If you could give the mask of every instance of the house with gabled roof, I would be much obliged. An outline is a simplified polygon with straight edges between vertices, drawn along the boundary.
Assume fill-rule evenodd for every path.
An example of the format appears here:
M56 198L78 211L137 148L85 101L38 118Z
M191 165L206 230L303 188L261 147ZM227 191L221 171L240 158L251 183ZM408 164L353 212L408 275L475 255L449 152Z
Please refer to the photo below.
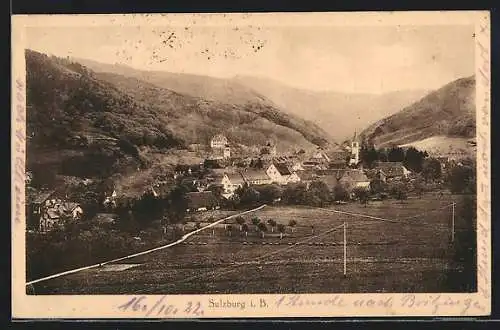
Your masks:
M357 188L361 188L366 190L370 190L370 180L362 170L356 169L352 169L344 171L338 182L350 193Z
M211 148L214 149L221 149L225 148L228 144L229 142L227 138L223 135L221 134L217 134L211 139L210 144Z
M408 178L411 173L403 164L402 162L377 162L374 168L384 180L382 181L402 180L400 179Z
M237 173L231 173L215 174L213 177L213 184L220 185L223 189L222 196L227 199L233 196L236 190L242 187L246 183L242 175L236 172Z
M300 177L293 171L284 163L273 163L268 166L266 170L266 174L271 178L272 182L283 185L290 183L300 182Z
M272 183L272 179L267 175L266 171L259 169L247 169L245 170L240 172L246 184L251 185L259 185L270 184Z

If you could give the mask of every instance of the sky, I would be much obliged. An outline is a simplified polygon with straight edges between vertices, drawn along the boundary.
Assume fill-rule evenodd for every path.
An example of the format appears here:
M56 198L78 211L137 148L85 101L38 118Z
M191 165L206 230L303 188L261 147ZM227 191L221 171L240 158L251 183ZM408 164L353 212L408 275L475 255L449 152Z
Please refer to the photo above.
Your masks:
M398 90L429 89L438 88L456 79L474 74L474 29L473 25L407 26L300 26L209 26L115 26L78 27L32 27L26 29L26 48L57 56L89 59L106 63L119 63L139 69L186 73L228 78L238 75L249 75L273 79L294 87L318 91L333 91L351 93L384 93Z

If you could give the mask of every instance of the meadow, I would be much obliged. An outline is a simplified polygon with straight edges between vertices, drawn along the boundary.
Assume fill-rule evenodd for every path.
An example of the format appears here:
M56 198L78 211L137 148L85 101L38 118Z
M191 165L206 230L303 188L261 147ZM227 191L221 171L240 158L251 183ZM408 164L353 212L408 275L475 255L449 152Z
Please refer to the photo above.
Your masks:
M425 194L422 198L414 198L403 201L388 200L370 203L366 206L358 203L331 206L323 209L297 206L269 206L244 216L249 228L247 236L241 231L233 218L225 222L233 228L231 232L222 225L202 231L176 246L123 261L118 265L111 264L43 282L34 285L35 294L128 294L132 293L155 294L246 293L347 293L372 292L445 292L450 291L447 285L447 274L460 270L451 260L452 247L451 238L452 202L457 202L455 209L455 232L464 228L460 214L460 197L452 195ZM270 219L287 226L283 237L269 226L263 238L252 224L251 219L256 216L266 223ZM346 223L346 275L344 276L343 241L343 227ZM298 223L293 229L287 224L293 219Z

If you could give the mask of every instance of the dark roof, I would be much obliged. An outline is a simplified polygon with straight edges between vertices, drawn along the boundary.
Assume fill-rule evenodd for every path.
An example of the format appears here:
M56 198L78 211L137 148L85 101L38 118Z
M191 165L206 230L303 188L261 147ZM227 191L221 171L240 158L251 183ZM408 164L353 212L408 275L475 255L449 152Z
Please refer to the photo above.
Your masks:
M50 190L52 191L41 192L35 193L31 196L32 200L33 203L38 204L42 203L50 197L53 193L54 195L54 191Z
M331 151L327 153L328 156L330 160L330 162L339 163L341 162L344 163L346 162L346 159L349 154L348 152L344 151L340 150L342 151Z
M345 171L343 177L342 175L342 179L347 178L345 179L350 179L356 182L363 182L370 181L364 172L360 170L347 170L349 171Z
M228 173L226 174L229 179L232 185L233 184L241 184L245 183L243 176L239 173Z
M218 134L214 136L211 140L212 141L221 142L228 141L226 137L225 136L221 134Z
M263 180L267 180L271 179L269 177L264 170L246 170L248 171L241 172L241 174L246 181Z
M186 196L188 204L188 208L196 209L204 207L208 208L211 207L215 206L218 204L217 200L215 196L212 192L208 191L204 191L206 192L191 192L186 194Z
M403 176L404 174L404 167L402 163L400 162L380 162L376 164L376 169L381 171L388 177Z
M275 163L274 165L278 171L281 175L291 175L292 173L286 164L282 163Z

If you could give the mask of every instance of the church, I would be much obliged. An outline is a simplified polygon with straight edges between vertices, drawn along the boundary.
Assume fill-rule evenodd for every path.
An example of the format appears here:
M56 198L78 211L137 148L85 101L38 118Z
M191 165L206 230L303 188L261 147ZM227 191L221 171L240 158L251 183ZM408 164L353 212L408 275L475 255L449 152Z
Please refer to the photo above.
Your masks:
M356 133L355 131L353 138L351 142L350 150L351 156L350 155L349 165L352 166L356 166L359 164L360 160L360 143Z

